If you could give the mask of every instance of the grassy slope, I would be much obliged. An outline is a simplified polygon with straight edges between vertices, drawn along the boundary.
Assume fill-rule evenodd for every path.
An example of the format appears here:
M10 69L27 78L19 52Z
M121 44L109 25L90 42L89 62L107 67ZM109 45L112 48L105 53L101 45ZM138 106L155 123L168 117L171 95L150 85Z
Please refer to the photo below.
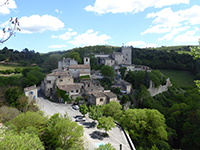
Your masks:
M16 68L22 68L23 69L28 67L26 67L18 65L0 65L0 70L4 70L11 69L12 70Z
M160 69L161 72L166 76L170 78L170 80L172 83L173 84L178 87L190 86L194 86L195 84L194 85L194 80L195 76L190 72L189 71L173 70L164 70Z

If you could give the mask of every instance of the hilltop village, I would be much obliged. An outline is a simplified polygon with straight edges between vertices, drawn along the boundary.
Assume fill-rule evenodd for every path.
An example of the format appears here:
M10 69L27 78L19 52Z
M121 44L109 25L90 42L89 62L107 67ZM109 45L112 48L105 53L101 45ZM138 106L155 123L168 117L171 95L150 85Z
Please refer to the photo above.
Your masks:
M199 60L194 60L189 54L183 53L179 54L180 49L188 53L190 46L178 47L163 47L152 49L140 49L132 47L98 46L88 46L90 47L78 48L67 51L60 51L41 55L31 50L25 49L21 52L6 48L0 51L1 60L0 75L0 129L4 128L5 135L1 133L0 147L4 144L4 149L24 142L23 147L27 146L32 147L40 146L46 149L55 149L55 145L57 144L56 148L69 148L69 142L74 149L80 149L80 147L95 149L102 145L107 146L108 142L116 149L134 149L134 144L136 149L149 150L154 148L170 150L173 149L199 149L199 143L194 143L198 140L199 118L199 103L200 95L198 90L193 81L200 79L199 72ZM89 142L89 146L84 146L84 141L77 143L83 138ZM66 141L69 132L71 137L64 146L61 142ZM28 141L35 140L36 145L30 145Z
M90 65L90 57L86 56L85 55L83 64L79 64L75 59L68 58L64 58L58 62L58 68L52 71L52 73L46 75L46 78L42 81L41 88L45 96L55 100L58 102L64 102L62 97L58 96L57 91L60 90L65 91L66 95L70 98L75 100L78 97L84 97L88 105L101 105L106 104L112 101L118 101L117 95L109 90L105 90L103 86L100 83L98 79L103 78L99 71L92 71ZM112 67L115 72L114 83L112 86L114 88L119 88L122 94L133 94L134 90L130 83L120 78L121 77L119 69L126 66L126 72L131 71L142 71L151 72L151 68L147 66L141 65L135 65L131 63L132 57L132 53L131 55L132 48L123 46L121 48L121 52L114 52L111 54L106 54L102 53L98 54L93 54L97 60L97 65L101 64L102 65L106 65ZM171 84L168 78L166 84L167 85L160 86L159 88L155 88L152 82L150 82L149 92L150 92L152 96L163 92L168 90Z

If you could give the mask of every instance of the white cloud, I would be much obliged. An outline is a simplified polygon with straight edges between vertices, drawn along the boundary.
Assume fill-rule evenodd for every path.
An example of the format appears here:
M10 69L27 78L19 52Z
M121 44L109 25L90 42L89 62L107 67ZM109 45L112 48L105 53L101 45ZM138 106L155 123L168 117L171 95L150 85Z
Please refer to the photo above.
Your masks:
M63 34L57 36L53 35L52 34L51 38L59 38L63 40L68 40L73 36L77 35L77 32L74 32L73 29L69 28L68 31L70 31ZM73 31L73 32L72 33L72 31Z
M149 33L157 33L158 34L163 33L170 32L172 27L165 25L157 25L155 26L154 26L148 29L141 33L141 35L143 35Z
M131 41L129 42L125 45L130 46L137 47L135 46L145 45L146 43L142 41Z
M174 42L181 43L196 42L197 43L200 37L200 36L195 36L195 34L198 30L199 32L199 28L196 27L195 30L192 30L188 31L184 34L179 35L174 38L173 41Z
M184 26L186 27L173 28L171 32L167 34L163 37L158 39L159 40L164 40L168 41L173 39L173 37L183 31L185 31L189 28L191 27L189 26Z
M106 35L106 34L99 35L98 37L97 33L98 35L98 31L95 32L91 29L90 29L85 32L87 33L80 34L75 37L74 36L74 40L68 42L70 43L77 46L82 45L87 46L92 45L90 46L101 44L107 44L107 41L105 40L111 39L111 37Z
M146 18L155 18L152 23L155 25L153 26L152 26L140 34L155 33L163 33L170 32L173 28L174 27L179 27L183 25L183 24L188 25L193 25L200 24L200 6L195 5L188 9L182 10L181 10L174 12L170 9L172 8L165 8L162 10L158 12L154 13L155 12L147 14Z
M45 15L41 16L37 15L33 15L29 17L26 17L26 16L19 19L20 25L21 30L20 33L34 33L39 32L41 33L47 30L54 31L56 31L63 28L64 27L64 23L57 18L50 15Z
M189 2L189 0L122 0L96 0L94 4L94 6L89 5L85 7L86 12L87 11L91 11L94 12L98 14L113 13L136 13L140 11L145 11L143 10L149 7L151 7L160 8L164 6L170 6L170 5L183 3L188 4Z
M57 9L55 9L55 12L60 13L62 13L62 11L60 11Z
M64 48L68 46L65 45L52 45L48 46L48 48Z
M10 9L14 9L17 8L17 5L16 5L14 0L9 0L9 3L2 6L1 6L0 10L0 14L7 15L5 14L10 14ZM0 5L1 5L5 2L7 1L5 0L2 1L2 0L0 1Z

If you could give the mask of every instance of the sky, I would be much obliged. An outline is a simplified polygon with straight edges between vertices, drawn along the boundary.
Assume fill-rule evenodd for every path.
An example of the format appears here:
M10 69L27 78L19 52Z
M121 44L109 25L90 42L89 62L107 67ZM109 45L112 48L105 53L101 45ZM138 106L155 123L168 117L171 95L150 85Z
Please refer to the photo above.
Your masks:
M123 44L126 46L131 46L140 48L151 47L186 45L198 45L198 41L200 37L200 0L26 0L9 0L9 4L5 5L1 5L7 0L0 0L0 37L4 36L3 35L2 29L9 27L9 19L12 17L17 17L19 21L21 31L17 31L15 35L6 42L0 45L0 49L7 48L20 51L26 48L30 50L35 50L35 52L44 53L55 51L69 50L74 48L81 47L99 45L122 46Z

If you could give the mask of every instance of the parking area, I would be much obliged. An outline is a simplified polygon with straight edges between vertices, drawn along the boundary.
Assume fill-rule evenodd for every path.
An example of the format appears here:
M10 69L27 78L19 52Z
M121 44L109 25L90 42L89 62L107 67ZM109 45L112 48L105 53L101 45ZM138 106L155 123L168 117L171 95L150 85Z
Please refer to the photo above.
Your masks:
M86 114L85 121L79 122L78 123L78 124L83 126L85 131L84 134L85 138L89 141L89 147L91 150L95 148L98 148L99 145L104 144L110 143L117 149L121 148L120 147L120 144L122 144L122 149L125 150L130 150L130 147L122 130L121 127L117 126L110 131L108 131L109 137L105 137L103 136L104 130L100 130L93 124L93 120L88 117L88 114ZM63 111L63 113L67 112L67 113L72 119L74 121L77 119L75 118L83 115L79 112L79 111L72 108L71 104L55 104L53 105Z
M117 150L120 148L120 144L122 144L122 150L129 150L131 149L121 128L122 127L117 126L111 130L109 132L108 130L109 137L105 137L103 136L104 130L101 130L97 129L97 127L92 124L93 120L88 117L88 114L86 114L85 121L77 122L78 124L83 126L84 130L84 138L87 142L88 148L91 150L95 150L93 149L98 148L99 145L104 144L111 143ZM43 110L46 114L51 115L52 115L55 113L65 114L67 111L67 113L72 119L74 121L77 119L75 118L82 116L82 114L77 110L73 109L71 104L64 104L51 102L48 100L42 97L38 97L38 103L42 111Z

